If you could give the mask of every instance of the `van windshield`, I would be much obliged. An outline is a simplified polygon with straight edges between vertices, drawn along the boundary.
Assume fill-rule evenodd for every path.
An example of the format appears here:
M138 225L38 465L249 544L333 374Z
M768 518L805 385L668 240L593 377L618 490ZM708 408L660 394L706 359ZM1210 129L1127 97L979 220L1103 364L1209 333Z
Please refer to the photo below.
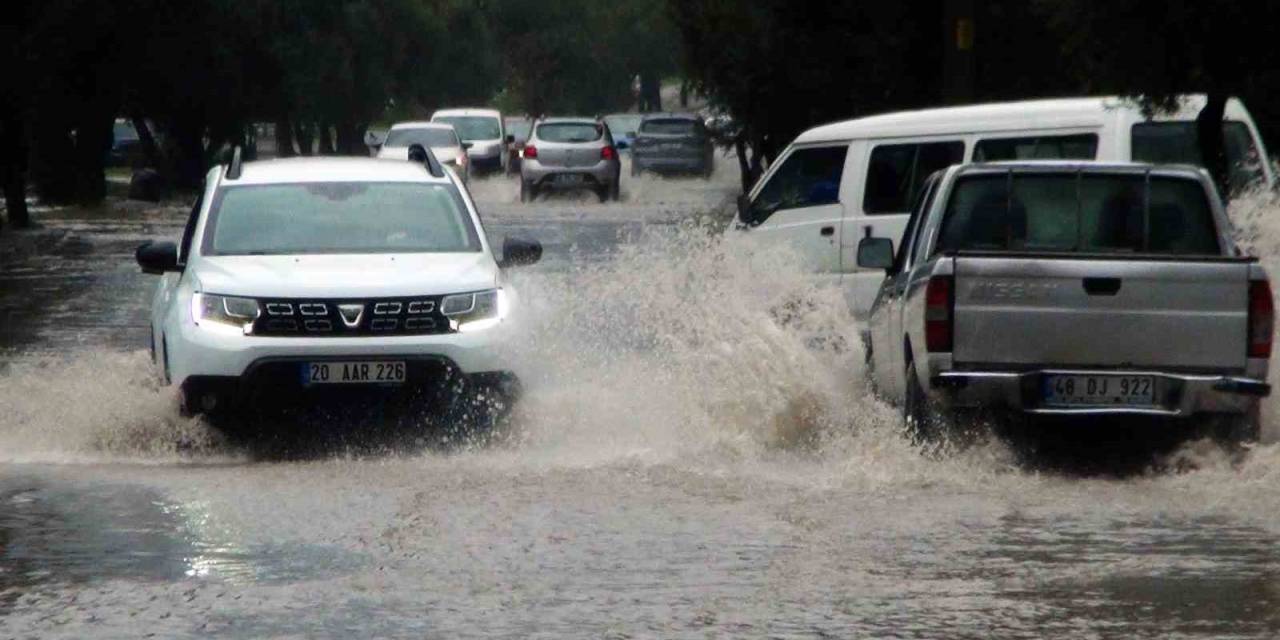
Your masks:
M459 136L463 141L477 141L496 140L501 138L501 124L497 118L486 116L442 116L432 119L436 122L453 125Z
M472 252L481 250L478 234L461 199L451 185L412 183L324 182L233 186L221 190L212 206L201 250L206 255L269 255Z
M1140 122L1132 127L1132 156L1134 161L1162 164L1188 164L1203 166L1203 157L1200 151L1197 125L1195 121ZM1264 176L1258 152L1249 129L1242 121L1225 121L1223 125L1225 149L1230 169L1229 187L1234 194L1263 180Z
M981 251L1092 253L1140 253L1186 255L1220 255L1220 249L1216 226L1206 191L1197 180L1152 176L1148 184L1145 175L1085 174L999 174L962 177L952 190L936 251L972 250Z

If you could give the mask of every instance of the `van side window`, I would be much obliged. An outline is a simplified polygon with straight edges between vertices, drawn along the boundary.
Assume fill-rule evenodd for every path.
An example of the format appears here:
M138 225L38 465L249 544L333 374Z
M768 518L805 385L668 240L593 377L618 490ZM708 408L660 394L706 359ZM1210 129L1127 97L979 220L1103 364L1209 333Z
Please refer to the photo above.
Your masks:
M1199 147L1197 124L1193 121L1169 121L1165 122L1146 122L1133 125L1131 132L1132 152L1133 160L1158 164L1175 163L1203 166L1203 160ZM1264 179L1257 149L1250 131L1244 122L1237 121L1224 121L1223 128L1227 159L1230 167L1229 184L1230 190L1235 193L1254 185Z
M972 162L1044 159L1095 160L1097 155L1098 135L1090 133L1084 134L1021 137L1015 138L983 139L976 144Z
M839 192L848 146L842 145L833 147L817 147L796 149L784 161L760 191L752 204L753 216L756 223L762 222L776 211L834 204L839 203Z
M946 141L940 142L882 145L876 146L871 154L866 183L863 208L867 214L901 214L908 211L908 206L926 177L938 170L962 162L964 155L964 141Z

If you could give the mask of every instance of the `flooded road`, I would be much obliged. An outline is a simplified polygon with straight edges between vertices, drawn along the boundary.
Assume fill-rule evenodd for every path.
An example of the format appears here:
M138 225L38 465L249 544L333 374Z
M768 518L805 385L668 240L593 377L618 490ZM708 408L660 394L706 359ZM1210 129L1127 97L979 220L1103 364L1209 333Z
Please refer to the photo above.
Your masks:
M520 205L515 182L493 179L472 185L491 236L530 235L546 245L545 262L512 278L521 292L519 370L529 390L510 427L494 443L445 447L422 442L331 439L344 425L316 424L293 453L229 441L197 420L183 418L148 363L145 315L153 283L132 264L132 249L145 238L177 236L185 210L137 206L101 213L37 211L46 228L0 240L0 638L164 637L911 638L1274 638L1280 631L1280 448L1266 443L1237 465L1203 442L1187 445L1157 470L1115 477L1044 471L1021 464L997 441L939 461L922 456L903 439L895 410L873 399L863 381L855 328L845 320L839 297L818 288L782 253L751 264L691 220L719 216L734 194L734 167L726 161L714 181L624 181L624 202L606 205L567 196ZM1259 250L1280 257L1280 236L1263 223L1252 237ZM769 310L806 300L783 326Z

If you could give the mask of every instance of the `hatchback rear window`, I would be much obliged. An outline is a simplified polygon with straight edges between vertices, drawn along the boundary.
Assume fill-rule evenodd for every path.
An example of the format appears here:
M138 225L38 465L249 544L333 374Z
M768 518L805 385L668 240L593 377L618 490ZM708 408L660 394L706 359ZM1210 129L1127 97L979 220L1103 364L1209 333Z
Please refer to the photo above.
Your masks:
M1184 255L1215 255L1221 252L1207 193L1198 181L1180 178L1152 177L1149 182L1144 175L1070 174L1002 174L962 177L953 189L937 251L962 250L1025 252L1109 253L1142 253Z
M549 123L538 125L537 130L537 138L546 142L563 143L584 143L599 140L603 134L603 126L598 124L584 123Z
M681 135L692 136L697 135L699 130L696 121L688 119L668 119L649 119L642 122L639 131L641 133L665 135Z

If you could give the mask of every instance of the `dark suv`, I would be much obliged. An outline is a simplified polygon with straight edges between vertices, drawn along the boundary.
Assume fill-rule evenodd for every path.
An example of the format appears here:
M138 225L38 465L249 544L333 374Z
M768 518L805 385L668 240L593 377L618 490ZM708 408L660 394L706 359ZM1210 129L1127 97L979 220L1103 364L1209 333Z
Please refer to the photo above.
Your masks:
M701 118L694 114L647 114L640 124L632 148L632 175L637 176L644 171L668 173L696 174L708 179L714 170L714 146Z

